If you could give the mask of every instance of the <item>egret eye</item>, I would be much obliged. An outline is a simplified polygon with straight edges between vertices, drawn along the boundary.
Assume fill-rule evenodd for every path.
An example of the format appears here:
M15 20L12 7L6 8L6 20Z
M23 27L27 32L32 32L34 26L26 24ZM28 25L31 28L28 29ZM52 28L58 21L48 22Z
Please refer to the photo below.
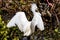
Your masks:
M38 12L39 12L37 8L35 11Z

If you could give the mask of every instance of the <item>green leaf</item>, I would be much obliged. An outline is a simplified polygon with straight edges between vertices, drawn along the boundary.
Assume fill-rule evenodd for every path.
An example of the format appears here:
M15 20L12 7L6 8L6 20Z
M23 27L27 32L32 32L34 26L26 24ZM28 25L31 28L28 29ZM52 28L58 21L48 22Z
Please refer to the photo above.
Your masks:
M56 27L55 32L58 32L58 28L57 29Z
M2 40L7 40L7 37L6 37Z

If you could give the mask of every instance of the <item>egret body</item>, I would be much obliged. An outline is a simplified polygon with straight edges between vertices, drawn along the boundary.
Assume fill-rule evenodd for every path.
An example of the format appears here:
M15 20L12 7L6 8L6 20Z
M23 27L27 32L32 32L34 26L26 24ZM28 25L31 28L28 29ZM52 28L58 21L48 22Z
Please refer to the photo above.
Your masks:
M34 16L31 22L31 29L33 33L35 30L36 25L38 29L39 28L42 32L44 29L44 25L41 15L41 13L37 12L36 13L37 7L37 5L33 3L32 5L31 3L31 11L32 11Z
M28 21L25 15L25 13L24 12L17 12L16 15L10 20L10 22L7 24L7 27L12 27L12 26L16 26L17 25L20 30L20 31L24 33L24 36L28 36L31 35L34 31L35 30L35 26L37 26L41 31L44 30L44 24L43 24L43 20L42 20L41 14L38 12L35 11L37 8L36 4L31 4L31 10L33 13L34 17L33 17L32 21ZM15 24L17 24L15 25Z

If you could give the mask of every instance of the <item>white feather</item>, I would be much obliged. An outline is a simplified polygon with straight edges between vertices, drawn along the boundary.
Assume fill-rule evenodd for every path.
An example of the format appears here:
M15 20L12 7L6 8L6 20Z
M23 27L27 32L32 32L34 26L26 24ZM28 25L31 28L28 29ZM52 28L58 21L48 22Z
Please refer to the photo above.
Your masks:
M26 17L24 12L17 12L16 15L11 19L10 22L7 24L7 27L12 27L12 26L16 26L17 25L21 32L24 32L24 36L29 36L31 34L31 28L30 28L31 22L28 21ZM15 25L15 24L17 24ZM28 33L28 34L27 34Z
M41 31L44 30L44 24L43 24L43 20L42 20L41 14L38 12L35 11L37 8L36 4L31 4L31 10L33 13L34 16L33 18L32 21L28 21L26 17L24 12L17 12L16 15L10 20L10 22L7 24L7 27L12 27L12 26L16 26L17 25L21 32L24 32L24 36L28 36L31 35L31 33L33 33L35 29L35 26L37 26ZM17 24L15 25L15 24Z
M34 4L31 4L31 11L33 12L34 16L31 23L31 29L33 33L35 30L36 25L42 32L44 29L44 24L40 13L35 11L37 8L36 4L32 3Z

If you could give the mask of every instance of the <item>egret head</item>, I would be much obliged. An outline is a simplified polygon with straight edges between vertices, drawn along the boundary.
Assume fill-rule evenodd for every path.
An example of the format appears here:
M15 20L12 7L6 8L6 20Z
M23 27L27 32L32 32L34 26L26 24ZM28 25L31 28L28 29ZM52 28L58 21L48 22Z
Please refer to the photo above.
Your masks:
M35 12L36 8L37 10L37 6L34 2L32 5L31 3L31 11L34 12Z

